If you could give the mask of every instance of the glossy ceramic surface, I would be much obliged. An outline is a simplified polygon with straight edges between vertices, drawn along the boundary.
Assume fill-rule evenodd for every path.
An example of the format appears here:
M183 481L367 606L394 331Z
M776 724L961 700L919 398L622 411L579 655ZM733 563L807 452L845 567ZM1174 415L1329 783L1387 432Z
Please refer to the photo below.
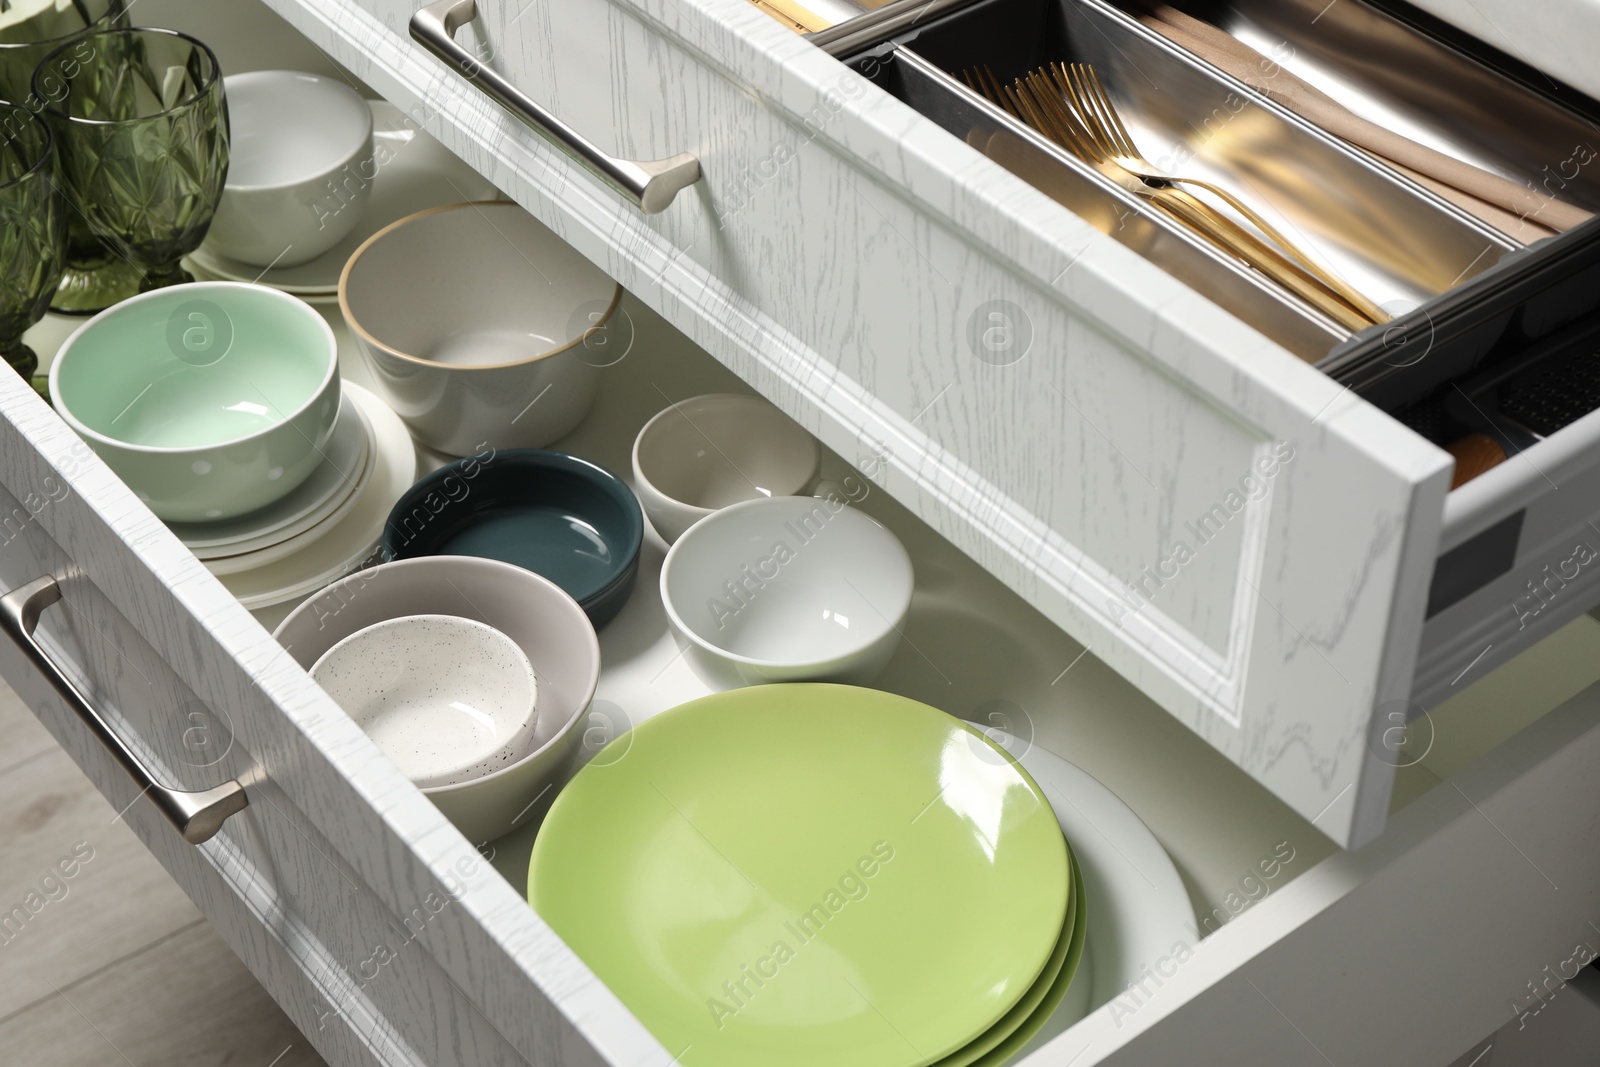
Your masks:
M824 498L790 497L744 502L719 511L698 522L669 550L661 573L661 594L674 629L695 648L694 660L713 680L730 684L824 679L865 685L883 669L897 647L914 586L910 556L888 529L849 506L841 496Z
M368 562L375 556L390 507L415 482L416 456L403 423L379 399L352 383L345 383L345 390L356 400L373 428L375 445L375 467L371 481L356 495L354 505L336 522L324 523L319 534L294 555L247 571L218 576L226 588L250 610L302 599Z
M576 428L594 403L600 365L611 360L598 341L621 295L620 286L515 203L463 203L419 213L377 232L351 258L340 281L340 305L383 394L423 445L456 456L489 448L542 447Z
M217 278L258 282L311 299L337 299L339 280L348 258L372 235L392 223L422 210L467 200L491 200L500 194L489 182L419 128L418 123L388 101L375 100L366 102L373 119L373 159L376 172L372 179L369 198L352 231L327 252L306 263L292 266L281 263L265 271L223 256L208 240L190 257L194 266Z
M506 767L526 749L536 722L537 686L533 667L518 645L502 632L483 623L453 615L427 614L388 619L354 632L323 654L311 668L311 675L411 781L423 787L456 784Z
M650 523L668 544L672 544L695 522L713 511L742 501L802 493L817 478L821 449L816 439L770 403L758 397L735 394L710 394L682 400L654 416L639 432L632 450L634 485Z
M570 771L570 761L584 734L579 725L593 697L600 673L600 649L593 627L575 601L547 579L503 562L459 556L438 556L384 564L344 577L302 604L277 627L274 636L300 665L308 668L341 638L385 619L417 614L452 614L489 625L510 637L531 661L538 681L538 718L526 751L513 764L468 783L424 790L431 800L475 844L503 836L529 816L532 803Z
M623 481L596 464L564 453L527 449L498 451L459 460L426 476L396 503L383 532L383 550L386 561L432 555L462 555L504 560L548 577L580 603L598 628L619 610L633 584L643 533L643 519L636 499Z
M1047 804L1030 778L972 728L928 706L880 692L841 686L793 685L716 694L650 719L602 751L558 797L538 835L530 866L529 897L534 907L668 1049L693 1045L696 1063L907 1067L952 1053L995 1024L1030 990L1052 953L1066 916L1070 872L1065 844ZM999 907L1009 916L1003 925L990 921Z
M1054 1019L1078 977L1087 939L1087 916L1084 909L1084 880L1075 855L1069 847L1072 857L1074 894L1079 907L1063 964L1049 985L1031 990L1025 1000L1033 1006L1002 1038L998 1034L1006 1029L1009 1019L1003 1021L992 1032L958 1055L940 1063L937 1067L998 1067L1009 1062ZM969 1060L962 1057L980 1048L986 1051ZM1014 1013L1020 1015L1023 1006L1020 1002Z
M1076 978L1063 993L1058 1007L1040 1022L1026 1042L1025 1051L1032 1052L1101 1005L1112 1000L1145 975L1154 962L1175 957L1200 942L1193 905L1173 861L1146 825L1116 794L1079 767L1056 754L991 728L987 734L1014 755L1044 791L1071 849L1082 883L1087 919L1086 940Z
M1078 873L1069 845L1068 852L1072 875L1069 884L1067 915L1048 960L1033 984L1018 1002L991 1027L973 1041L938 1061L932 1067L969 1067L1006 1040L1044 1008L1051 990L1061 983L1062 969L1067 965L1075 937L1083 939L1077 910L1080 903Z
M97 315L74 332L59 350L50 372L50 390L59 413L160 518L191 522L235 517L267 506L300 485L321 462L341 404L336 347L331 328L314 309L273 289L238 283L198 283L142 294Z
M300 486L265 508L230 520L208 523L171 523L167 525L199 559L239 556L282 543L333 516L371 478L374 467L373 432L357 402L351 398L346 384L342 389L340 411L326 447L324 459Z
M329 251L355 229L370 197L376 173L373 148L373 116L365 101L347 85L333 79L295 71L268 70L232 75L224 79L231 127L231 162L221 198L204 243L221 255L259 268L299 266Z

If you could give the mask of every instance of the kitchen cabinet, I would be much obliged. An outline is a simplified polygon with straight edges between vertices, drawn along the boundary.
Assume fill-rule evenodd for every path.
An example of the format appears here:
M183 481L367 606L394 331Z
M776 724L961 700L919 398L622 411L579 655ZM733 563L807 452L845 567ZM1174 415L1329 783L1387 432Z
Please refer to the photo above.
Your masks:
M411 0L226 1L140 0L139 19L215 35L224 66L337 64L380 93L626 286L635 349L606 372L595 414L562 446L623 471L634 431L666 402L709 390L757 390L820 437L835 472L871 472L869 509L913 549L920 595L892 685L980 721L996 707L1112 788L1150 825L1179 866L1201 918L1183 964L1151 959L1150 975L1023 1062L1034 1063L1261 1062L1443 1064L1526 1003L1526 984L1600 920L1600 807L1591 770L1600 754L1600 588L1585 571L1532 620L1512 602L1600 506L1585 486L1600 428L1593 414L1546 441L1552 462L1449 493L1449 455L1195 290L968 147L879 86L740 0L591 0L482 4L456 39L575 131L620 160L696 156L701 176L652 214L522 124L410 39ZM0 386L0 484L10 496L0 582L8 591L49 573L62 594L40 617L40 642L167 786L196 790L239 781L250 801L209 842L186 844L22 654L0 644L1 670L331 1063L666 1065L674 1060L526 905L515 859L526 842L468 842L397 772L204 568L20 381ZM607 671L591 718L597 737L698 693L651 599L662 546L649 543L631 605L601 637ZM1446 634L1427 609L1437 559L1545 494L1544 479L1570 510L1457 603ZM1192 522L1221 504L1228 517L1175 579L1132 592ZM1254 904L1243 881L1283 841L1296 850L1287 878ZM1030 334L1017 359L968 340L994 312ZM1234 510L1226 501L1253 471L1269 491ZM915 661L921 644L942 649L934 673Z

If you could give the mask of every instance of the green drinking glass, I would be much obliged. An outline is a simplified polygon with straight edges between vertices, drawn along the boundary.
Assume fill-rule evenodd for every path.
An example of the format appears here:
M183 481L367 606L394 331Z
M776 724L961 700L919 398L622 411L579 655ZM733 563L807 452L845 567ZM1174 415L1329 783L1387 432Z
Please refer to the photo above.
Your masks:
M48 125L27 109L10 104L0 104L0 356L36 388L37 356L22 342L23 333L45 314L63 269L65 246L65 209L57 175L52 131Z
M92 232L141 271L140 292L194 280L179 261L202 242L222 193L229 162L229 128L221 74L215 55L200 41L176 31L136 27L90 33L49 53L35 72L32 87L56 133L67 188L75 205L82 209Z
M37 112L41 105L30 97L32 76L43 57L88 32L128 26L127 0L73 0L64 6L55 0L0 0L0 46L0 101L16 103ZM140 272L93 236L82 213L67 205L67 260L50 309L63 314L90 315L138 292Z

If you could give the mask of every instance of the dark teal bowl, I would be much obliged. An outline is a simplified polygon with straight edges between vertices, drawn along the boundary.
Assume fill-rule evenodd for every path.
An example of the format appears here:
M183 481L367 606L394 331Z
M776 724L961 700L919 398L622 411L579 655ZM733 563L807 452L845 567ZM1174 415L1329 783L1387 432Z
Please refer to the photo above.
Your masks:
M636 497L625 483L606 469L570 454L539 449L515 449L461 459L426 476L403 495L389 514L382 545L384 561L435 555L463 555L496 559L519 566L552 580L577 601L597 628L610 621L624 605L634 584L643 534L643 515Z

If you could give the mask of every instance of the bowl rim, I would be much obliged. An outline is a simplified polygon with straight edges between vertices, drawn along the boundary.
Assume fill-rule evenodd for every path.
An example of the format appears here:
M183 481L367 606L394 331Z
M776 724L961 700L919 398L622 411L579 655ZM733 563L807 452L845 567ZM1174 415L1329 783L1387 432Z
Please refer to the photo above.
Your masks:
M50 369L48 381L54 409L75 432L93 442L132 453L152 455L187 455L235 446L275 433L307 411L325 392L330 382L339 378L337 340L328 321L313 307L295 297L270 287L253 283L226 281L198 281L158 289L123 300L97 313L74 329L60 347ZM70 357L81 335L126 309L147 300L165 297L171 299L173 293L196 294L220 289L244 290L279 300L315 322L323 339L327 365L322 377L305 401L270 425L245 435L200 445L180 446L158 446L133 443L101 433L84 424L71 410L61 391L59 381L61 370Z
M386 561L438 557L450 554L433 552L398 557L391 545L392 519L405 506L412 506L452 475L460 476L467 463L476 463L485 470L505 459L504 467L532 467L544 470L560 470L583 477L620 505L628 527L618 547L626 549L613 575L579 602L580 606L610 591L636 567L642 549L645 521L638 497L622 478L598 463L570 453L557 450L522 448L497 450L486 460L476 456L463 457L436 469L413 484L394 504L385 520L380 548ZM448 506L437 514L444 515Z
M375 119L369 102L347 84L322 75L286 69L251 70L227 75L222 78L225 93L231 81L236 84L283 80L310 81L334 90L335 94L354 99L358 105L364 132L358 144L340 160L317 172L285 182L236 184L231 180L232 171L224 185L224 193L254 193L292 190L304 185L319 183L328 176L360 162L363 148L370 148L375 130ZM373 179L363 176L369 187Z
M769 400L758 394L726 392L714 392L692 396L673 402L655 414L640 428L631 446L631 463L636 482L662 499L689 512L697 513L702 517L720 509L692 503L667 492L648 476L641 457L641 449L647 436L669 415L697 402L715 401L720 404L757 405L776 411L793 424L794 420ZM794 423L809 444L811 453L810 475L799 488L814 482L820 473L821 453L820 443L816 437ZM757 497L750 499L768 499Z
M420 788L426 796L467 789L511 775L528 762L557 749L587 713L593 702L601 676L602 660L597 631L579 603L548 578L512 564L483 557L453 556L422 556L388 562L347 575L308 596L273 630L272 637L277 643L291 621L304 614L313 614L313 605L331 593L344 592L350 583L369 581L378 570L447 565L501 569L506 582L531 582L553 595L560 608L569 614L584 642L588 658L581 685L582 696L566 719L544 744L528 752L511 764L465 782ZM298 664L292 653L284 649L284 655ZM309 680L309 668L300 668L305 671Z
M693 545L697 529L701 536L725 515L796 501L825 502L825 497L791 496L765 498L745 501L716 510L690 527L668 550L662 563L659 582L660 598L672 627L694 645L715 656L732 663L757 668L781 670L816 667L859 654L892 632L900 632L915 594L915 568L902 541L883 523L848 504L841 510L852 512L881 531L898 551L898 557L904 562L908 577L904 605L896 617L890 618L880 611L882 626L870 631L871 636L848 651L823 658L776 660L752 657L733 652L703 638L682 619L669 592L669 578L680 551L686 544Z
M610 303L600 319L581 335L561 346L526 358L493 364L459 364L436 361L402 351L374 337L362 324L349 305L348 286L351 274L360 260L376 243L393 231L426 216L470 207L480 210L485 207L513 207L526 213L521 205L509 199L478 201L465 201L428 208L398 219L375 232L353 252L341 270L338 286L338 303L345 322L362 343L384 354L422 366L459 372L492 371L527 365L561 354L583 343L591 336L605 327L619 306L623 293L622 284L616 283Z

